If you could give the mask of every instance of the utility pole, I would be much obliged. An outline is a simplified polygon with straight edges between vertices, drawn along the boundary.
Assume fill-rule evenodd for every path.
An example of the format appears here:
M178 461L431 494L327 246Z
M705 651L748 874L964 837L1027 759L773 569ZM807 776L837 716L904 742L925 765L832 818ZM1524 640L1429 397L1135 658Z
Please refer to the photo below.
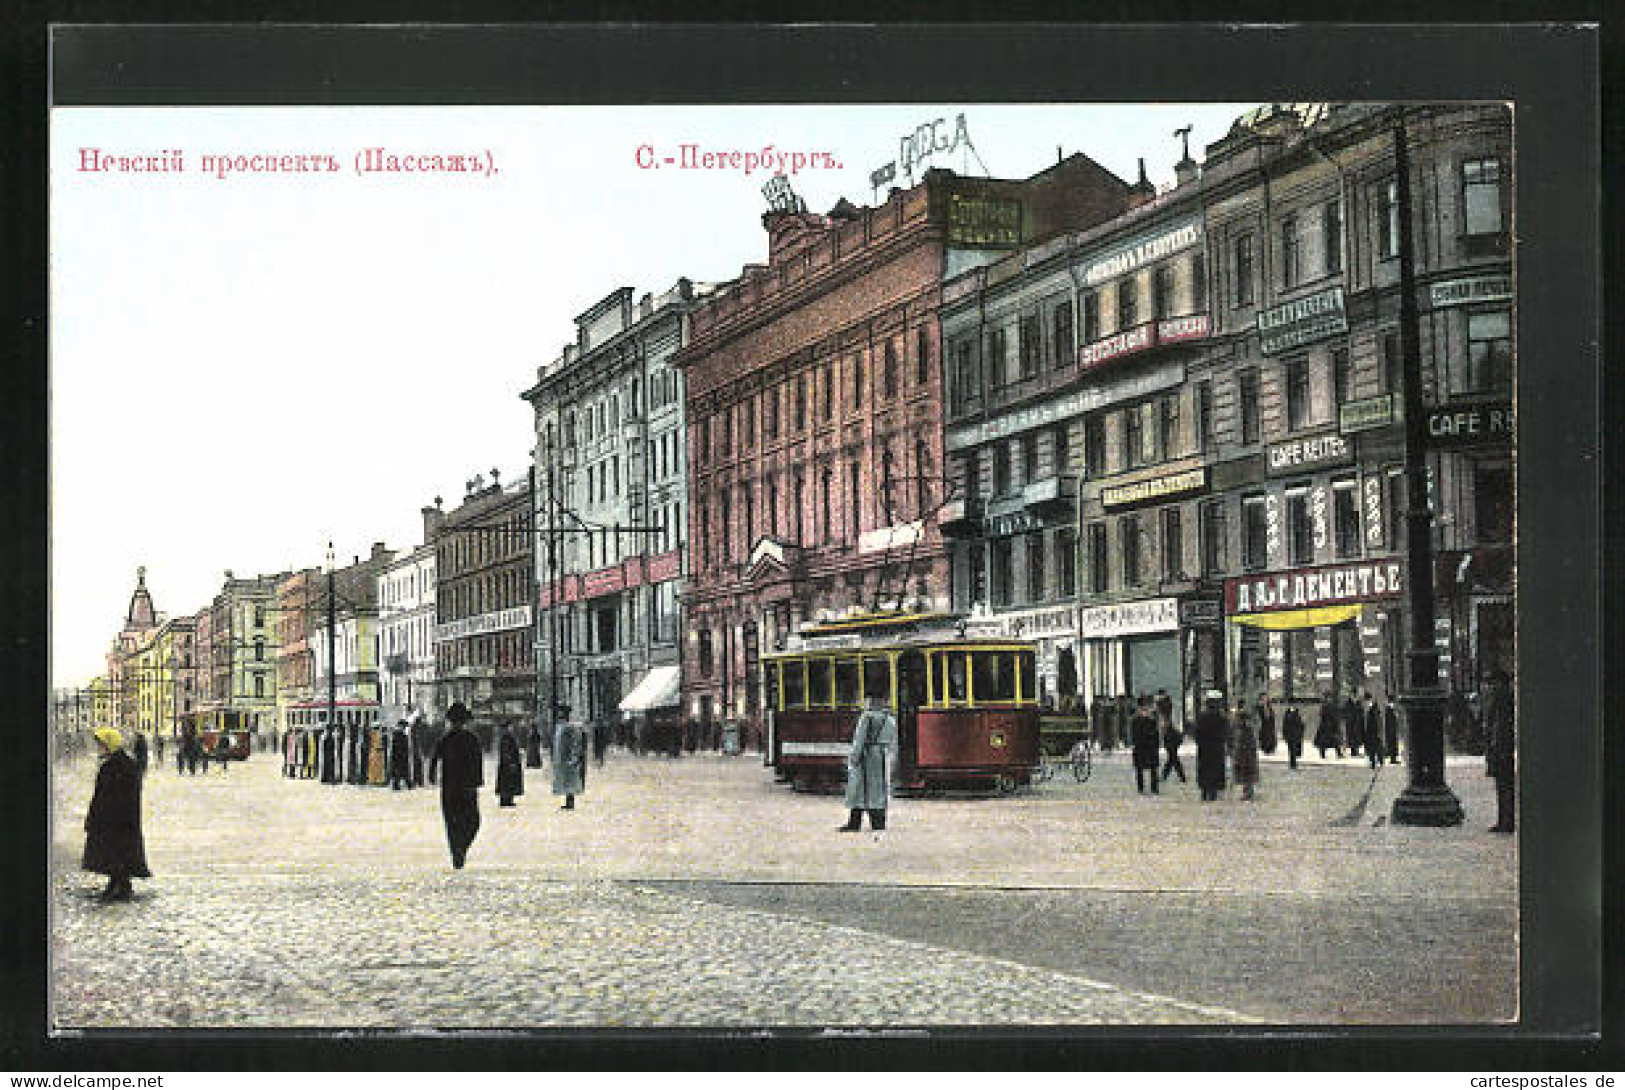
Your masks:
M1399 107L1393 135L1400 271L1400 328L1403 363L1402 381L1405 424L1406 535L1410 624L1407 683L1400 699L1405 708L1410 740L1409 783L1393 805L1391 819L1396 825L1459 826L1463 820L1462 806L1444 779L1444 693L1439 684L1433 575L1432 519L1427 492L1424 419L1421 384L1419 317L1416 302L1412 217L1405 108Z
M328 700L328 724L330 729L336 729L336 607L337 601L333 546L330 540L327 551L327 571L326 575L327 593L326 611L327 617L327 650L329 661Z

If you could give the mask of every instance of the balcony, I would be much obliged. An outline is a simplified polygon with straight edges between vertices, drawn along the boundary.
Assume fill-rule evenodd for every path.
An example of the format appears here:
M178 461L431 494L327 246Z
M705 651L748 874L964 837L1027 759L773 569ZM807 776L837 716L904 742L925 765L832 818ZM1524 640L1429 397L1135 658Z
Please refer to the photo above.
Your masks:
M1024 507L1035 514L1049 516L1071 513L1078 490L1078 478L1072 475L1052 476L1029 482L1022 491L1022 499Z
M960 498L950 500L942 506L938 516L939 531L947 538L963 538L974 537L980 534L984 509L983 501L978 498Z

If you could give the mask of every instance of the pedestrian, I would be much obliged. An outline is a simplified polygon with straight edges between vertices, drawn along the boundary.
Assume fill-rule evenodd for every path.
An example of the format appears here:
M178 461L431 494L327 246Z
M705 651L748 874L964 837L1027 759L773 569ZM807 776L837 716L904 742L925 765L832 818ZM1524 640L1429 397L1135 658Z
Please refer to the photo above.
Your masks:
M386 785L390 776L386 748L386 736L384 730L377 726L368 726L363 728L368 740L370 748L366 768L366 783L373 785Z
M133 745L133 758L139 774L144 778L148 765L148 745L144 733L138 730Z
M1377 705L1370 692L1364 692L1363 726L1363 736L1370 767L1378 768L1385 762L1384 739L1384 727L1381 709Z
M1390 763L1399 764L1399 724L1397 712L1390 697L1385 705L1383 713L1383 726L1386 752Z
M1338 720L1338 710L1332 695L1329 691L1323 696L1319 711L1319 720L1313 742L1320 752L1321 760L1326 759L1327 750L1332 748L1340 759L1342 755L1342 743Z
M464 865L467 852L479 830L478 788L483 785L483 753L478 737L465 725L473 717L461 702L452 703L446 715L452 726L440 739L429 764L428 779L432 785L438 777L441 790L441 806L453 867L460 870Z
M1301 714L1296 704L1290 704L1283 719L1282 733L1287 749L1289 760L1289 768L1296 769L1302 753L1305 730L1305 725Z
M542 727L540 721L530 725L527 732L526 757L526 767L539 770L543 765L542 754Z
M1497 820L1490 832L1511 834L1516 830L1516 711L1508 673L1496 667L1484 691L1481 700L1481 715L1487 733L1486 772L1496 780Z
M1223 711L1222 694L1211 690L1207 695L1205 707L1197 716L1194 733L1196 744L1196 778L1203 802L1216 800L1226 781L1225 767L1228 727Z
M428 725L420 713L413 720L409 729L409 750L412 782L414 786L423 786L424 782L423 755L427 747L428 735Z
M392 732L389 751L390 785L393 790L399 790L403 787L409 790L414 786L412 774L411 743L406 719L400 719Z
M1167 757L1160 774L1161 780L1166 781L1170 774L1177 773L1181 783L1187 782L1187 776L1178 753L1184 737L1183 732L1173 719L1170 706L1168 715L1162 719L1161 738Z
M1267 692L1261 692L1257 699L1256 710L1260 751L1265 754L1273 754L1277 747L1276 714Z
M101 727L93 733L102 755L85 822L86 837L81 864L84 870L105 875L110 879L101 894L102 900L129 900L133 893L132 878L151 878L145 855L141 819L141 776L132 757L124 751L122 735L113 727Z
M595 764L602 768L610 741L610 723L601 720L593 725L592 731L593 735L592 741Z
M1351 689L1347 694L1339 717L1345 734L1350 756L1359 757L1362 746L1366 746L1364 717Z
M898 726L886 696L874 695L869 697L868 706L857 718L847 759L847 776L845 802L849 812L848 821L837 830L845 832L859 832L863 813L868 812L871 829L877 832L885 830L890 784L890 756L898 741Z
M496 791L502 807L512 807L514 798L523 794L523 766L520 746L510 724L505 724L500 737L498 766L496 780Z
M1152 700L1149 695L1142 694L1139 698L1138 706L1130 721L1130 738L1132 749L1132 760L1138 794L1145 794L1145 779L1149 773L1151 793L1159 794L1159 783L1157 771L1160 742L1158 727Z
M155 760L157 765L161 766L164 760L165 742L165 737L162 731L157 731L154 736Z
M1243 801L1253 801L1259 777L1259 745L1256 725L1243 700L1237 700L1235 707L1231 738L1232 750L1232 768L1235 781L1242 789Z
M569 708L563 707L562 717L555 726L552 755L553 761L552 794L565 797L560 809L574 810L576 795L584 793L587 755L587 740L582 726L569 718Z

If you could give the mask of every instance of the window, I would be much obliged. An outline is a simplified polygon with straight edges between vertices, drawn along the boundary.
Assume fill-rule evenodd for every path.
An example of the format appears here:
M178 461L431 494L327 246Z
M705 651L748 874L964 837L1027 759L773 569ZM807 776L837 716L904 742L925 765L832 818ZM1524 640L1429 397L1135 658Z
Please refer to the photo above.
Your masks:
M1183 565L1182 514L1178 506L1163 509L1161 513L1161 550L1163 577L1165 581L1178 581L1185 578Z
M892 489L894 477L894 459L890 450L883 450L881 464L880 502L889 519L894 509L895 498Z
M1254 263L1252 234L1241 234L1235 239L1234 246L1235 305L1239 307L1252 306L1254 299L1253 271Z
M256 639L254 642L254 658L256 662L264 662L265 644L263 639Z
M702 629L697 634L697 654L699 674L703 677L709 677L713 674L714 664L712 634L710 630ZM796 676L796 688L800 690L801 671L792 664L786 671L787 703L790 699L788 691L791 687L790 682L791 676ZM797 698L802 695L798 691Z
M1511 462L1479 460L1473 462L1474 513L1477 542L1484 544L1502 544L1512 541L1515 509Z
M1122 517L1119 521L1119 527L1123 585L1132 587L1141 585L1141 530L1137 514Z
M1027 601L1033 603L1044 601L1047 596L1046 575L1046 547L1045 536L1042 530L1026 535L1026 551L1028 564L1027 583Z
M832 496L833 482L833 471L827 466L821 470L820 478L821 490L821 511L822 515L821 538L825 541L832 541L834 537Z
M976 378L974 359L974 343L969 340L959 341L956 347L953 392L954 403L956 410L962 411L965 405L979 393Z
M1381 333L1381 364L1385 392L1399 396L1402 392L1402 371L1403 363L1399 330L1386 330Z
M1037 376L1040 366L1041 348L1039 322L1036 315L1027 315L1020 319L1018 329L1018 351L1021 379L1027 379Z
M992 487L994 496L1005 496L1011 489L1011 468L1009 447L1001 442L993 447L993 474Z
M1213 428L1213 398L1211 381L1204 380L1197 385L1196 393L1197 405L1197 444L1200 451L1207 451L1211 449L1214 437Z
M1021 447L1023 459L1023 483L1029 483L1039 478L1039 448L1036 434L1030 432L1021 438Z
M1280 224L1280 235L1282 284L1283 288L1292 288L1303 279L1302 244L1297 216L1290 214L1282 217Z
M799 432L805 429L807 417L807 380L805 376L799 376L796 380L795 389L794 428Z
M1003 329L997 329L988 332L986 336L986 371L988 384L996 389L1006 385L1005 363L1006 347L1006 338Z
M1226 522L1224 502L1221 498L1205 501L1199 509L1202 569L1204 575L1214 575L1223 571L1226 564Z
M1082 341L1086 344L1099 339L1101 330L1100 321L1098 291L1088 291L1083 297L1083 322Z
M963 496L969 501L977 500L980 495L980 480L978 458L977 452L971 452L962 459Z
M1306 487L1287 490L1286 498L1289 562L1295 565L1309 564L1314 561L1313 540L1313 529L1309 510L1308 493Z
M1085 419L1084 429L1085 461L1085 475L1091 478L1099 476L1105 472L1106 454L1105 420L1102 415L1096 414Z
M930 380L930 354L929 347L930 343L928 328L922 325L916 330L916 384L922 388L928 385Z
M1108 583L1107 532L1105 524L1096 522L1089 525L1087 529L1089 550L1090 582L1091 591L1097 593L1106 592Z
M861 471L859 462L854 460L849 463L849 516L852 537L855 541L861 529L860 521L861 507Z
M776 476L769 476L767 482L767 509L766 513L767 521L766 531L769 535L778 536L780 532L780 522L778 482Z
M1289 358L1284 363L1286 393L1287 423L1289 431L1295 431L1305 426L1310 419L1310 391L1308 362L1305 357Z
M1134 467L1144 463L1144 450L1143 419L1139 405L1124 409L1123 418L1122 449L1122 464L1124 468Z
M1180 446L1178 437L1180 408L1178 394L1169 394L1160 399L1159 434L1159 448L1162 459L1172 458L1176 456Z
M749 452L753 450L755 443L755 406L754 399L749 399L740 406L741 452Z
M710 417L701 418L696 441L696 463L703 464L708 461L710 449ZM588 467L588 486L590 495L592 482L591 467Z
M802 532L801 515L807 508L807 479L797 472L794 498L795 505L792 509L791 513L794 520L795 542L799 546L803 541Z
M894 338L887 338L884 347L883 387L885 396L889 398L896 395L898 378L897 373L897 352Z
M1510 312L1504 310L1468 315L1468 361L1466 384L1468 392L1510 389L1512 381L1512 358L1510 324Z
M985 602L987 598L986 571L987 558L985 542L979 539L972 543L967 555L968 597L967 601L974 603Z
M1077 593L1077 551L1078 541L1076 531L1069 529L1062 529L1057 533L1058 593L1062 598L1074 598Z
M1205 268L1205 254L1200 250L1196 250L1191 257L1191 282L1192 312L1200 314L1206 310L1207 300L1207 288Z
M853 355L851 362L851 401L853 409L859 409L863 406L864 388L864 379L863 360L861 355Z
M1377 252L1380 259L1390 259L1398 256L1399 238L1400 229L1397 184L1393 178L1377 184L1373 202L1376 220Z
M1499 235L1503 228L1501 201L1501 163L1495 158L1465 160L1461 166L1463 213L1463 234L1470 236Z
M842 658L834 661L834 671L835 705L841 707L857 707L859 703L860 673L859 659L851 658Z
M769 439L776 439L779 434L779 389L775 387L766 391L764 405L764 432Z
M927 443L923 440L918 440L915 447L914 460L916 495L916 517L923 518L931 508L930 489L931 480L930 469L930 453Z
M1153 273L1153 318L1160 319L1170 317L1173 313L1175 284L1173 268L1169 265L1157 266Z
M265 607L257 604L254 608L254 627L264 627L265 621Z
M1138 282L1135 278L1130 277L1119 281L1117 285L1117 298L1118 310L1116 327L1118 331L1129 329L1137 324L1139 320Z
M834 386L834 378L832 368L827 365L822 369L820 382L822 388L821 407L820 420L827 422L831 419L833 412Z
M751 485L747 483L740 486L743 518L742 526L743 534L742 544L748 550L751 546L756 536L754 494Z
M978 652L969 656L972 662L972 692L978 702L1007 702L1017 700L1017 683L1016 656L1015 652ZM1027 665L1027 675L1031 677L1031 661Z
M1334 406L1340 406L1348 400L1351 382L1350 353L1346 347L1333 348L1330 355L1330 364L1333 388Z
M1361 530L1359 516L1358 488L1356 480L1351 477L1332 481L1333 504L1332 509L1336 553L1339 558L1357 557L1361 553Z
M1059 424L1052 431L1052 461L1054 474L1058 476L1065 476L1070 470L1070 454L1069 431L1067 424Z
M1073 305L1070 299L1058 304L1052 313L1052 353L1053 365L1058 368L1070 365L1074 361L1073 338Z
M732 525L731 496L724 490L719 493L719 531L720 553L719 560L724 564L731 562L733 555L731 535Z
M265 695L265 675L256 672L253 676L254 697L262 699Z
M1243 443L1254 443L1259 440L1261 427L1259 390L1259 375L1257 369L1247 369L1238 375L1238 398L1240 403L1241 437Z
M1242 506L1243 523L1242 564L1248 570L1260 570L1268 565L1268 535L1265 497L1261 495L1243 497Z
M1322 205L1321 218L1323 261L1324 272L1329 276L1342 271L1342 211L1339 201L1334 200Z
M990 543L992 598L992 604L996 606L1008 606L1012 599L1012 538L997 538Z

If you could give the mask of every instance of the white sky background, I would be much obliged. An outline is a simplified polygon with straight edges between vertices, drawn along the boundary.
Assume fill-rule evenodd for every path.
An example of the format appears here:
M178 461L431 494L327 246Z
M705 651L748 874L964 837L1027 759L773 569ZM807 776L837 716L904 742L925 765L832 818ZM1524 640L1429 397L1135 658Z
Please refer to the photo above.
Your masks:
M639 144L676 156L680 142L712 150L802 149L833 152L843 170L803 172L790 180L811 211L824 212L840 197L872 204L869 171L897 157L899 137L924 122L964 112L977 150L991 175L1020 179L1080 150L1131 183L1143 156L1153 183L1169 183L1180 150L1172 130L1193 123L1192 155L1223 135L1245 104L1119 106L551 107L56 109L51 116L51 358L52 685L79 684L100 673L142 564L158 611L175 616L196 612L217 594L227 568L241 577L321 564L330 538L342 564L380 540L397 549L421 543L420 509L439 495L454 509L470 477L499 467L505 482L523 475L534 440L530 407L517 396L575 334L573 318L620 285L659 294L684 275L698 281L731 280L746 262L766 260L762 188L768 173L637 168ZM350 167L357 149L378 146L404 152L493 152L499 174L471 175L356 175ZM210 175L199 169L204 154L333 154L339 174ZM186 174L79 173L81 147L123 155L182 150ZM963 170L958 151L935 164Z

